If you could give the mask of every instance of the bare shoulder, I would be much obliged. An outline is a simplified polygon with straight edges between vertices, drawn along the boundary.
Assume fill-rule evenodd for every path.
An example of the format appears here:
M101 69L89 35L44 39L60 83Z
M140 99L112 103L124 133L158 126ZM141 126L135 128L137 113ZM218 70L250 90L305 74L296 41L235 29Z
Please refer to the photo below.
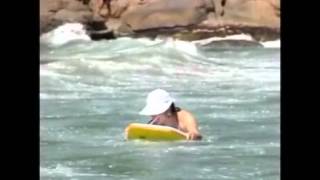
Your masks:
M189 133L190 137L190 139L194 140L198 140L202 139L202 135L200 133L198 129L198 124L196 119L192 113L186 110L182 110L178 112L178 115L181 123L182 129L186 129L184 130Z
M195 120L195 119L194 115L190 112L184 109L182 109L178 112L179 116L180 116L184 119Z
M177 113L180 114L183 116L190 117L194 118L193 114L191 112L184 109L182 109Z

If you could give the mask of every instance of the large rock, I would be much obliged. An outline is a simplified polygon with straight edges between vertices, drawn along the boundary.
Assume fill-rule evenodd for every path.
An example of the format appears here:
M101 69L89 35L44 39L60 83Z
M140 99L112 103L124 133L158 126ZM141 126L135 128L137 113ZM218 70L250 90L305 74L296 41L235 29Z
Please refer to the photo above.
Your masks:
M147 2L130 7L121 17L122 26L119 29L120 32L128 30L136 31L141 30L160 28L168 28L180 26L185 26L194 25L199 23L206 18L205 2L201 0L154 0Z
M133 4L138 4L138 2L136 1L130 1L130 2L127 0L112 0L110 4L110 10L111 8L110 16L114 18L120 18L123 13L130 7L131 7L133 6L129 6Z
M40 0L40 16L43 13L49 12L54 13L58 11L63 8L63 1L61 0Z
M105 16L101 14L101 12L103 8L106 9L106 7L104 3L104 0L90 0L89 5L90 8L93 13L94 18L96 19L100 17L101 18Z
M54 13L46 12L48 13L45 13L41 14L40 19L40 32L43 33L48 32L52 30L63 23L64 22L58 21L60 20L53 19L53 17Z
M63 5L62 1L58 0L40 0L40 31L41 33L50 31L58 25L61 23L54 20L53 19L53 15L63 7Z
M62 0L63 5L64 9L66 9L72 11L90 11L90 8L81 1L77 0Z
M108 19L109 18L118 18L127 10L136 8L137 5L142 5L151 2L155 0L90 0L89 6L91 9L94 15L95 16L99 16L102 18Z
M215 35L222 36L246 32L257 36L257 39L270 39L267 37L278 38L273 35L275 34L279 34L280 24L280 0L146 0L142 1L132 0L122 6L121 13L117 13L120 18L120 25L118 29L115 30L121 34L144 33L147 31L146 35L150 35L150 29L155 32L151 33L152 34L163 33L161 29L165 28L171 30L173 34L177 32L176 27L187 27L183 30L190 32L194 29L204 30L208 29L210 33L202 33L192 37L200 36L204 38L210 37ZM259 31L263 34L264 37L259 37ZM112 6L111 12L113 8L120 6ZM256 28L257 33L254 32ZM121 0L125 2L127 0ZM192 27L190 31L190 26Z
M106 31L105 26L108 28L106 32L114 31L116 36L123 35L129 35L135 37L162 34L171 36L173 35L180 38L193 40L217 36L222 36L240 33L248 33L261 40L279 38L280 26L280 0L40 0L40 30L42 33L50 30L66 22L79 22L84 24L90 26L92 30Z
M84 1L74 0L40 0L40 32L43 33L47 32L53 29L62 24L69 22L78 22L86 24L92 21L92 13L90 9L87 4L85 6Z
M59 20L63 22L78 22L86 24L92 20L92 13L88 11L75 11L64 9L62 9L55 14L53 18L56 20Z
M275 28L280 28L280 0L211 0L213 5L213 12L211 16L207 20L202 23L210 26L225 25L242 25L263 26Z

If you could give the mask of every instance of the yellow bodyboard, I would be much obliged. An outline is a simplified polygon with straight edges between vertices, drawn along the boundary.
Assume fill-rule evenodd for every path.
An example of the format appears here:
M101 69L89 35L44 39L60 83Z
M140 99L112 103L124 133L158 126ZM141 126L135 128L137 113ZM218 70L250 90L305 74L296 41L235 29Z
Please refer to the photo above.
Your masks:
M181 131L177 129L171 127L165 126L147 124L137 123L132 123L127 126L126 131L126 139L131 140L137 139L150 140L168 141L181 140L185 140L187 139L185 134Z

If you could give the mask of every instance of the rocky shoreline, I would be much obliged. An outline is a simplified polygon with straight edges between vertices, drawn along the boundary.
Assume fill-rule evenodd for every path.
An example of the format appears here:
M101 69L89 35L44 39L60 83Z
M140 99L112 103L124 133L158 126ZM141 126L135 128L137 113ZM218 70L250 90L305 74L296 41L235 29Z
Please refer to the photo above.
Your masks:
M85 25L89 35L93 40L106 39L111 39L124 36L133 37L147 37L154 38L167 36L182 40L191 41L204 39L212 37L223 37L228 35L241 34L248 34L258 41L267 41L280 39L280 0L40 0L40 30L41 34L48 32L65 23L78 22Z

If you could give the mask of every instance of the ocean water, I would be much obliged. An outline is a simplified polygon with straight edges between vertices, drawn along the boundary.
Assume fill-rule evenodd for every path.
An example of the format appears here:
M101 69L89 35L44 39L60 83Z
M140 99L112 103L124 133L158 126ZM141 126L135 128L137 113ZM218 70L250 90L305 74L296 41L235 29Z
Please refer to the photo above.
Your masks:
M85 36L85 40L80 39L52 45L49 40L41 41L40 54L40 179L130 179L135 180L146 179L204 179L271 180L280 179L280 54L279 41L266 43L266 47L228 47L221 48L217 46L204 47L195 43L172 40L157 40L122 38L114 40L90 41ZM163 88L170 92L177 101L177 106L191 111L197 119L203 137L202 141L189 142L185 141L170 142L124 141L124 128L131 122L147 122L149 118L137 114L144 106L146 95L155 88Z

